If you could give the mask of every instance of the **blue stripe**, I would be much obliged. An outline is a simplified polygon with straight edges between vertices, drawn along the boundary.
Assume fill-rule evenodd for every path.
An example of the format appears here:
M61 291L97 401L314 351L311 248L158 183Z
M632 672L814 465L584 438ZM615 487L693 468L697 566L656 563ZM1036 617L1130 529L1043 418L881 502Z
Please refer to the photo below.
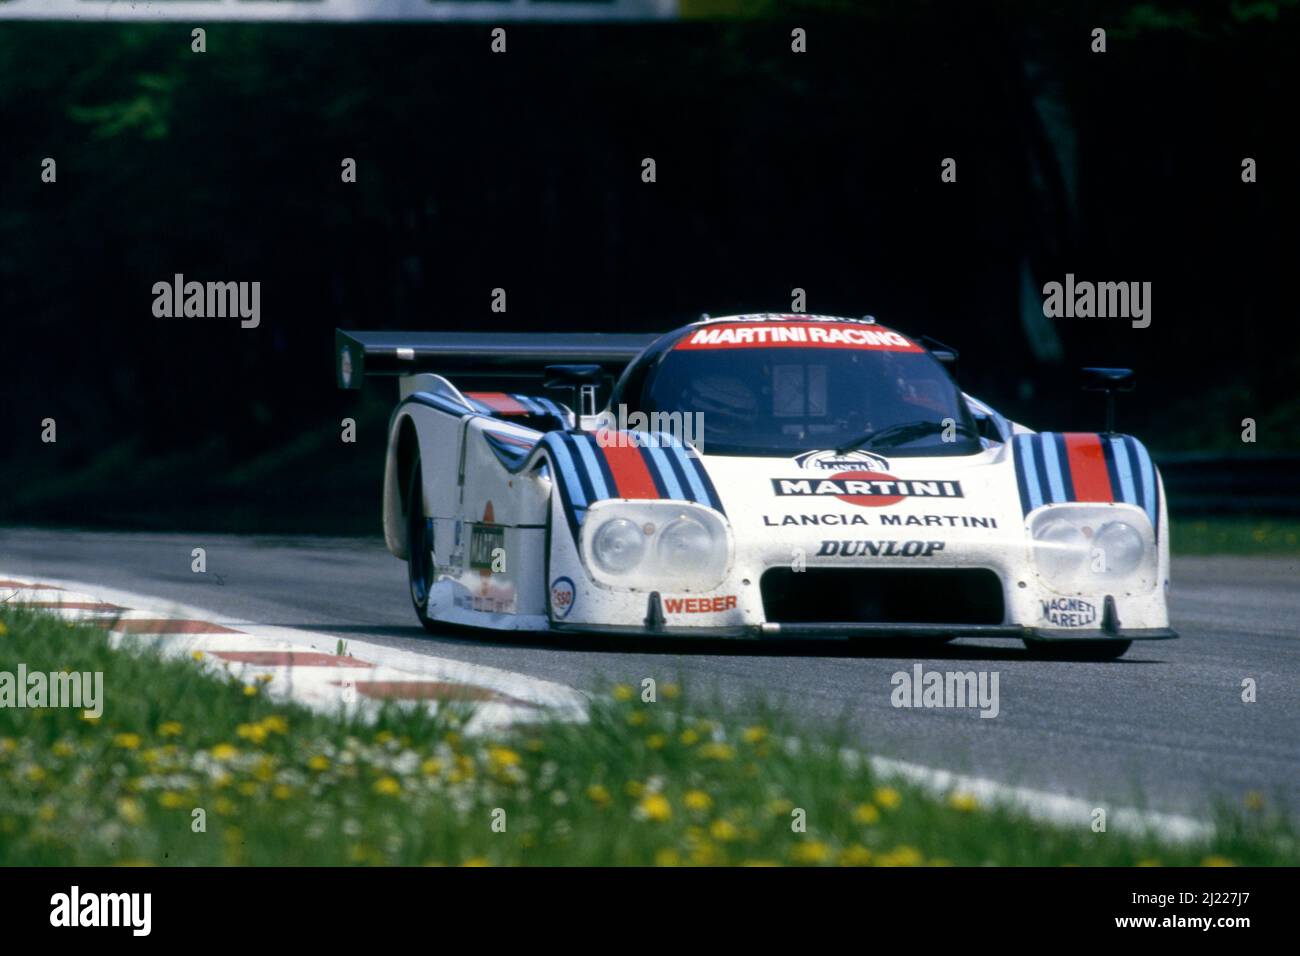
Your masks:
M670 459L679 462L687 482L690 486L693 495L692 500L698 503L710 503L710 497L694 466L695 462L679 447L675 446L666 451Z
M1068 501L1064 485L1064 477L1059 454L1053 436L1049 435L1037 443L1042 453L1046 472L1051 493L1051 502L1056 503Z
M574 508L584 508L588 500L583 490L572 455L559 435L553 432L547 442L560 474L560 479ZM549 441L552 436L559 440Z
M510 397L520 404L523 405L530 415L542 414L539 403L531 397L520 394L511 394Z
M1138 499L1134 485L1133 473L1128 451L1122 438L1110 438L1109 442L1114 454L1115 467L1121 494L1121 500L1127 503L1138 503Z
M594 439L585 434L580 436L571 436L585 466L585 473L592 486L592 502L614 497L612 486L607 480L605 473L593 447Z
M1016 448L1018 459L1022 466L1029 495L1029 510L1032 511L1044 503L1040 484L1036 471L1033 436L1029 435L1019 435L1017 439Z
M472 409L461 405L443 396L421 391L410 394L401 404L412 403L421 404L459 417L474 413Z
M650 446L648 450L650 458L654 461L657 470L665 486L665 494L668 499L685 500L681 484L668 461L666 453L662 448L655 446Z
M1154 527L1157 519L1156 501L1157 495L1157 487L1152 462L1144 446L1134 438L1127 436L1132 445L1138 464L1142 486L1142 506L1147 512Z

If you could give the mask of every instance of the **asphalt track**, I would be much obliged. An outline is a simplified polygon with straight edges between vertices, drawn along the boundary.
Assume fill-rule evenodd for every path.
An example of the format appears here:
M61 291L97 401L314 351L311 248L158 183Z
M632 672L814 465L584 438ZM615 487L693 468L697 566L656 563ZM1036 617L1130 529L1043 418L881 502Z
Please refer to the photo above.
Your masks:
M59 577L144 593L264 624L306 629L509 670L593 691L607 681L676 680L699 694L741 707L760 697L779 702L809 722L844 722L855 742L876 754L1096 801L1205 816L1218 799L1238 804L1252 790L1300 815L1300 558L1175 558L1171 612L1180 640L1136 644L1121 661L1106 663L1032 661L1019 643L963 640L936 651L890 645L784 644L536 637L457 632L431 637L419 627L408 602L404 564L387 553L380 540L127 534L4 529L0 531L0 571L21 576ZM926 669L998 671L1001 714L981 719L976 710L902 709L891 706L891 675L920 662ZM207 574L191 572L191 549L206 548ZM1257 683L1257 701L1242 702L1242 683L1248 677Z

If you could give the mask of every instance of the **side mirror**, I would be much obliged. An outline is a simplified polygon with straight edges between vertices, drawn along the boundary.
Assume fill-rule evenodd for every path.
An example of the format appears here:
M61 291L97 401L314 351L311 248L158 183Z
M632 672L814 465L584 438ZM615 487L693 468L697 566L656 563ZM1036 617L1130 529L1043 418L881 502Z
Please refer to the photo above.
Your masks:
M547 388L562 388L571 390L574 413L574 429L580 430L582 416L596 414L596 389L603 379L604 372L600 365L587 364L583 365L545 365L543 385Z
M921 336L918 341L938 361L950 369L956 364L959 354L956 349L928 336Z
M1115 392L1132 392L1135 388L1135 372L1130 368L1086 367L1081 370L1082 389L1086 391L1101 391L1106 393L1106 434L1114 434L1114 424Z

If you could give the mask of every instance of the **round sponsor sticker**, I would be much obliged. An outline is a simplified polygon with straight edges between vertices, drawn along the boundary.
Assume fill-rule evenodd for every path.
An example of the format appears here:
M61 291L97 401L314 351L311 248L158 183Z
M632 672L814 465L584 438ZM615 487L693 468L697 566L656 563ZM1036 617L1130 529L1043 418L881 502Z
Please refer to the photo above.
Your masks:
M552 583L550 592L552 616L563 619L572 609L577 595L573 581L567 577L559 577Z
M877 507L895 504L902 500L903 495L883 492L874 490L882 486L877 482L897 482L896 476L883 472L872 472L870 479L864 479L862 472L849 472L836 473L830 477L834 480L846 482L846 488L850 489L850 493L835 495L839 499L858 506ZM848 482L864 483L865 493L853 493L854 486Z

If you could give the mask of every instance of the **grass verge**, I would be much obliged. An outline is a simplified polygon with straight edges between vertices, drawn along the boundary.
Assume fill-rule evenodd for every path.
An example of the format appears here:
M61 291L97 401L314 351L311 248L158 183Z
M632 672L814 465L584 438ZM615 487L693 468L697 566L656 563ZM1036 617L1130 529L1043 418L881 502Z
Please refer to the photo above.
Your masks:
M1236 518L1209 517L1196 519L1173 519L1170 543L1173 555L1274 555L1281 554L1300 555L1300 520L1284 518Z
M874 776L865 762L845 756L834 732L812 742L777 711L705 715L676 688L661 685L654 704L624 686L592 705L589 724L542 723L487 738L464 737L465 710L383 710L373 722L327 715L269 699L257 688L207 674L187 660L165 660L149 649L112 649L102 631L16 610L0 610L0 672L102 671L105 703L102 717L88 720L80 710L0 707L0 865L200 864L205 865L491 864L588 865L837 864L859 865L1296 864L1295 833L1255 800L1249 810L1223 813L1216 836L1202 844L1167 845L1156 838L1042 824L958 793L942 798Z

